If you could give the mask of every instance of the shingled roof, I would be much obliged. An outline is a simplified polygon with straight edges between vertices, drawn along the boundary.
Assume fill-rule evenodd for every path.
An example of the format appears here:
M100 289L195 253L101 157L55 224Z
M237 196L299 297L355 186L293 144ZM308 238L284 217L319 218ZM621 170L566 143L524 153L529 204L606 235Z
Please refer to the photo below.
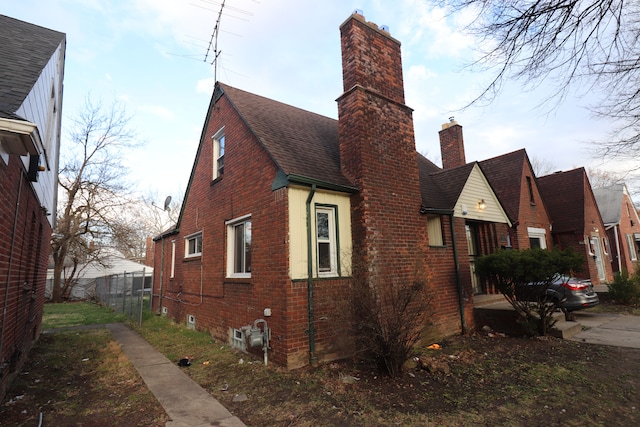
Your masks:
M420 182L422 201L422 206L427 209L446 210L453 210L459 198L466 183L468 182L469 176L476 163L472 162L455 168L447 169L441 169L424 157L419 155L418 163L419 167Z
M624 184L616 184L611 186L603 188L593 189L594 195L604 223L606 225L619 223L621 219L623 202Z
M522 170L527 159L526 149L521 149L516 151L479 162L481 168L487 179L491 184L495 192L511 221L517 221L519 214Z
M218 82L219 86L250 129L271 156L273 160L286 175L294 175L341 186L353 187L353 183L340 172L340 148L338 138L338 121L333 119L222 84Z
M580 232L584 229L585 211L585 194L587 186L586 182L587 178L584 168L579 168L568 171L559 172L538 178L538 186L542 196L550 214L553 225L553 231L557 233L576 231Z
M24 119L16 114L39 77L43 69L49 61L58 47L65 40L65 34L6 16L0 15L0 65L0 113L0 117L11 119Z

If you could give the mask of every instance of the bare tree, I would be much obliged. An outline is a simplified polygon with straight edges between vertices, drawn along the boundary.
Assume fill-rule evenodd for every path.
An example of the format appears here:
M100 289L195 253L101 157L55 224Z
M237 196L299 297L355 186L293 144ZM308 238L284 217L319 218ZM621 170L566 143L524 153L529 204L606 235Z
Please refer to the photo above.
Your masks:
M534 156L530 156L529 159L534 172L537 177L547 175L554 172L558 170L557 166L554 163L547 159L542 159Z
M640 77L639 2L619 0L440 0L457 11L464 10L474 11L476 18L468 28L480 41L476 44L481 50L481 57L473 64L495 70L495 77L472 103L482 100L491 101L508 79L514 78L523 82L525 86L534 87L544 81L556 83L556 91L548 98L560 102L571 89L586 93L600 93L600 100L590 109L599 117L613 119L614 128L610 139L599 142L598 151L600 156L630 158L636 158L640 152L640 94L638 90Z
M88 97L75 119L69 134L69 144L63 154L59 176L60 196L57 225L53 235L51 251L54 265L52 300L56 303L68 297L75 282L81 265L91 261L99 261L101 256L93 242L101 243L107 241L114 234L121 233L123 228L122 213L129 200L125 181L126 169L123 164L123 157L127 149L137 146L134 133L129 129L130 118L121 104L115 102L107 109L101 103L93 104Z

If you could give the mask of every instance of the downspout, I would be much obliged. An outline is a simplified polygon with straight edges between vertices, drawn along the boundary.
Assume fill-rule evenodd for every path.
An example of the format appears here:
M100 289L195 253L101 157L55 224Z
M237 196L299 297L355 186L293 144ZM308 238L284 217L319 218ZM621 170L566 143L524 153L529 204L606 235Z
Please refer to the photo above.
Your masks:
M313 254L312 247L311 214L311 202L314 196L316 189L316 184L312 184L310 193L306 201L307 227L307 254L308 276L308 298L309 346L309 363L313 366L317 364L318 360L315 351L315 336L314 313L313 280Z
M158 312L162 314L162 305L163 289L164 267L164 257L165 259L164 250L166 237L164 236L163 235L162 239L160 268L159 279L160 279L159 290L159 299Z
M462 333L466 334L468 330L466 320L464 309L463 287L461 281L459 267L459 263L456 237L454 223L454 216L453 212L449 213L450 219L450 227L452 238L452 246L454 259L455 271L455 275L456 285L458 293L458 299L461 323L462 329Z
M20 173L20 178L19 189L16 201L16 208L15 212L12 236L7 275L2 321L0 336L0 360L2 357L4 346L4 339L7 314L7 310L9 297L9 289L11 277L13 258L14 253L18 219L19 213L21 193L23 182L23 173ZM1 367L4 363L3 358L0 362Z

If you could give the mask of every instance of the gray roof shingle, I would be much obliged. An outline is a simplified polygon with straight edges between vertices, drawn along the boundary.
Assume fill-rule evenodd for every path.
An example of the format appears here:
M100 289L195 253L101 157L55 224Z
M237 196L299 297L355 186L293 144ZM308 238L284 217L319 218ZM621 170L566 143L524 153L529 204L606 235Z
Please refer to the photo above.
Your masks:
M43 69L51 58L57 48L65 38L65 34L6 16L0 15L0 117L12 119L23 119L15 114L33 87Z

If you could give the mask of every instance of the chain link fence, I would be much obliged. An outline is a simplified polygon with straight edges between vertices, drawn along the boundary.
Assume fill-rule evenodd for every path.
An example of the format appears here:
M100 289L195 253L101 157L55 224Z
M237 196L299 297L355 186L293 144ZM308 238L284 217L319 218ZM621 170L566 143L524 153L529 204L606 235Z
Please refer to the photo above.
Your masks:
M124 313L134 320L142 324L144 310L151 312L151 303L152 273L144 269L140 271L126 272L95 278L95 298L101 303L111 308L115 311Z

